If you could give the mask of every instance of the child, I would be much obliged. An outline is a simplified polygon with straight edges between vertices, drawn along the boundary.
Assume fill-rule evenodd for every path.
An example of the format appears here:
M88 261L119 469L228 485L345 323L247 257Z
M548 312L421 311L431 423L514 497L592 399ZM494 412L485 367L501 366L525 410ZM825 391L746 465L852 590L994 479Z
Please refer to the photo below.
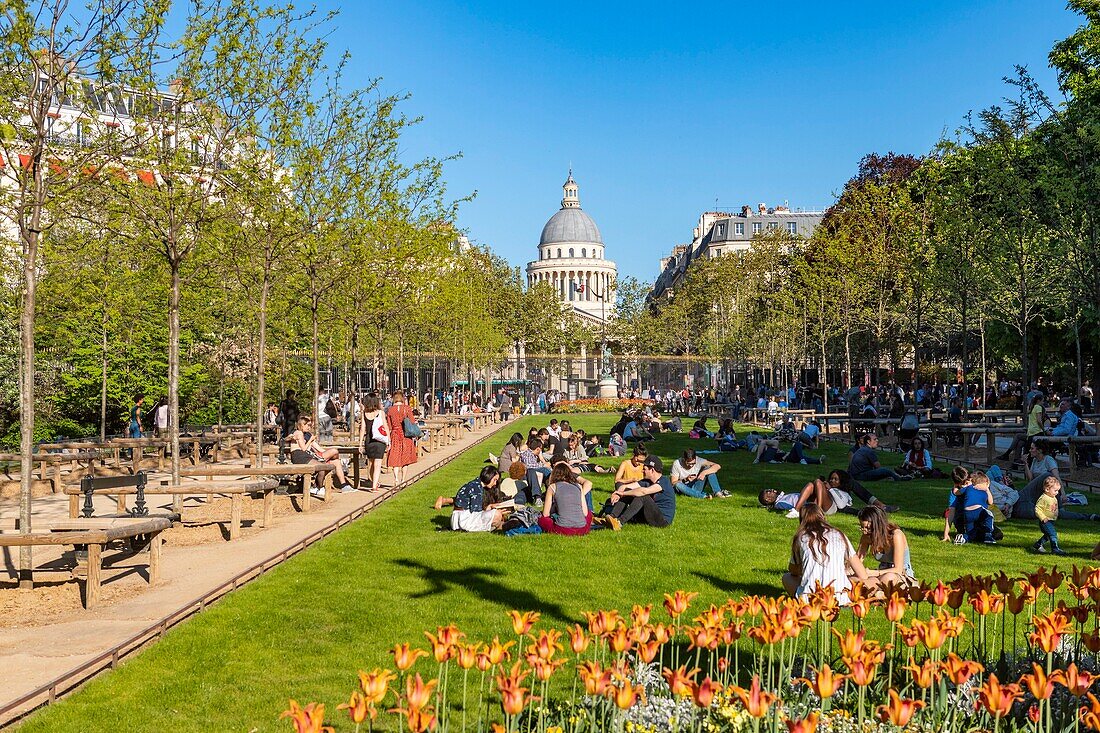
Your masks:
M952 474L954 484L945 518L944 542L951 542L950 527L954 524L957 532L954 542L959 545L980 541L986 544L996 544L993 534L993 516L988 507L993 503L987 481L984 488L974 485L970 480L970 472L962 466L956 466Z
M822 476L814 481L808 482L800 492L782 493L774 489L763 489L758 496L759 503L766 508L786 512L787 518L799 518L799 512L806 503L816 503L827 517L852 505L851 495L840 489L829 486Z
M1042 484L1043 494L1036 500L1035 511L1043 535L1033 546L1036 551L1041 554L1046 552L1045 544L1049 540L1051 547L1051 552L1056 555L1061 556L1067 555L1060 547L1055 522L1059 514L1058 495L1061 487L1059 479L1048 475Z

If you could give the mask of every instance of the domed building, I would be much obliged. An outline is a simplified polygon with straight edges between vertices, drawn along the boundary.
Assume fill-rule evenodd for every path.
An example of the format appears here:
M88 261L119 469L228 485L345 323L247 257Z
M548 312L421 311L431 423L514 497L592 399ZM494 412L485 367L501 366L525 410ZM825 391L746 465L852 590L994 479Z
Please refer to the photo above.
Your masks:
M563 185L563 197L560 210L547 221L542 231L539 244L539 259L528 263L526 270L529 288L540 282L549 283L558 293L561 300L572 306L577 314L598 324L614 316L616 264L605 258L604 245L599 229L593 219L581 209L577 185L570 170L567 181Z

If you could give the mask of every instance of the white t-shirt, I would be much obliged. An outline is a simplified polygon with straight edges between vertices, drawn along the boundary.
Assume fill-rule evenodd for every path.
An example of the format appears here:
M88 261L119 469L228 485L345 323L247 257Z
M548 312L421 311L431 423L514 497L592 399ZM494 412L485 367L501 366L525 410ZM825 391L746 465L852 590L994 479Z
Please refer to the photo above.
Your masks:
M708 468L712 464L708 461L697 457L694 465L689 469L684 466L679 459L674 462L671 471L671 479L674 484L683 481L694 481L700 473Z
M163 404L157 408L154 418L156 427L163 430L168 428L169 424L168 411L168 404Z
M799 538L799 556L802 572L796 595L804 599L810 595L819 584L823 587L832 586L841 605L847 605L849 601L848 594L851 586L847 573L847 558L855 552L846 536L837 529L831 529L825 534L826 546L823 554L818 557L819 548L809 549L809 536L803 535Z

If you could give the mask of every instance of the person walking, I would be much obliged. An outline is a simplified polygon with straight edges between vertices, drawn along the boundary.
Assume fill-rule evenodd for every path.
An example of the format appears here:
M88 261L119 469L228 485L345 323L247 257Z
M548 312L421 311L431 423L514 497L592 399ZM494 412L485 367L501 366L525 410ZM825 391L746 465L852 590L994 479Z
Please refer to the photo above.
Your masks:
M367 471L368 475L367 488L372 490L381 488L380 481L382 462L391 440L385 412L381 409L381 401L377 394L372 393L365 398L361 414L357 439L362 454L368 461Z
M283 400L278 405L278 418L281 418L281 429L279 439L279 463L285 462L285 452L287 445L287 439L297 428L297 423L301 412L296 397L296 392L292 389L288 389Z
M390 438L390 447L387 459L387 464L393 471L395 487L404 482L406 467L415 463L417 459L417 445L414 439L406 436L404 430L404 423L406 419L415 423L414 413L406 401L404 389L398 389L393 393L392 404L386 412L386 416Z
M144 402L144 394L138 393L135 397L134 403L130 411L129 434L129 438L143 438L142 412L141 408Z
M513 410L513 402L510 394L503 389L500 392L498 403L498 407L500 415L502 421L507 422L511 419L511 415Z

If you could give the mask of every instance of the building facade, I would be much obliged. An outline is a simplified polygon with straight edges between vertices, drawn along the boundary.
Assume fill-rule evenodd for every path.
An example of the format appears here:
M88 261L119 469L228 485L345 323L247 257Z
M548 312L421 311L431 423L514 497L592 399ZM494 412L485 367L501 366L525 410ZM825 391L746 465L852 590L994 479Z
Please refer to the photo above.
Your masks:
M538 247L538 259L527 264L526 270L528 286L532 287L539 283L548 283L554 288L562 302L572 307L576 314L597 324L606 322L614 316L616 264L605 257L605 246L596 222L580 208L579 188L570 171L567 181L563 185L563 196L560 209L546 223L542 230Z
M805 239L810 238L823 219L824 211L793 211L785 205L769 208L761 202L755 210L749 206L743 206L739 214L713 211L702 213L693 231L693 242L675 246L669 255L660 260L659 274L650 293L650 299L661 297L676 289L692 265L703 259L745 251L751 247L754 238L770 231L780 231Z

